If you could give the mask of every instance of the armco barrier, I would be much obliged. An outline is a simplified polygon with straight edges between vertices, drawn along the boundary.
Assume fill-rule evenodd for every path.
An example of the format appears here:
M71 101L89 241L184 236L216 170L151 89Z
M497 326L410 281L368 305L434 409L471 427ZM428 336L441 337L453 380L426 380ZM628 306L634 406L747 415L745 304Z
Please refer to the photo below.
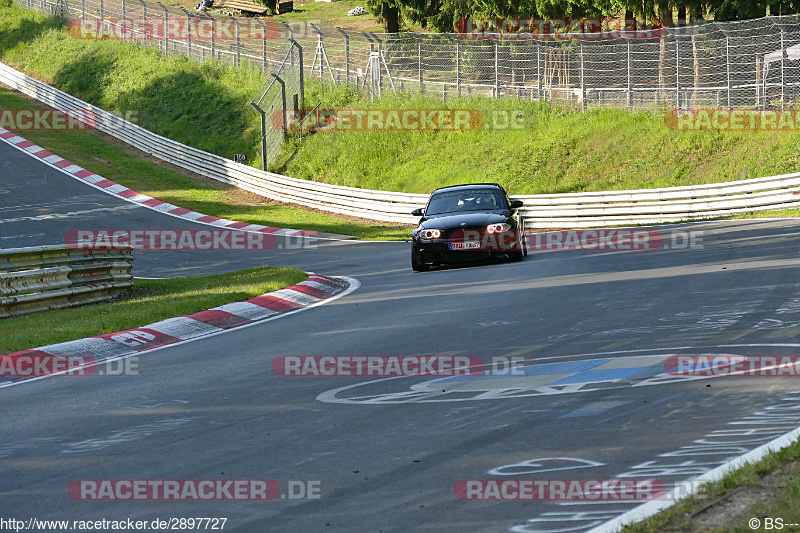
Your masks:
M155 157L196 173L278 201L298 204L331 212L385 222L416 223L418 219L409 214L412 209L423 206L429 195L370 190L326 184L284 176L257 169L193 148L163 137L80 100L0 63L0 82L68 114L76 114L76 110L91 110L96 118L95 128ZM699 186L589 193L549 194L513 196L526 204L522 211L528 229L543 228L593 227L615 225L646 224L718 217L753 211L780 209L800 206L800 173ZM484 181L480 175L474 181Z
M131 246L113 250L96 250L74 249L62 245L0 250L0 318L25 314L50 309L62 308L107 300L133 286L133 278L130 273L133 257Z

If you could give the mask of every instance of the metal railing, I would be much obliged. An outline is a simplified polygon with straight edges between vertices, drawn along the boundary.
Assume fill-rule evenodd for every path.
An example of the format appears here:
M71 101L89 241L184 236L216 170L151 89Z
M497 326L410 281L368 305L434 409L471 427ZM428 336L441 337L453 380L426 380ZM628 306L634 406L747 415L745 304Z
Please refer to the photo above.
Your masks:
M413 209L424 206L429 195L371 190L327 184L293 178L253 168L179 143L155 134L65 93L8 66L0 63L0 82L68 114L90 109L96 119L96 128L153 156L209 178L224 182L274 200L302 205L332 212L378 221L415 224L418 219L410 214ZM525 202L523 213L528 228L556 228L655 223L723 216L752 211L800 207L800 173L717 184L645 190L513 196Z
M133 258L132 247L116 249L74 249L65 245L37 247L0 250L0 318L16 316L45 310L69 307L110 300L114 296L127 290L134 284L131 272Z

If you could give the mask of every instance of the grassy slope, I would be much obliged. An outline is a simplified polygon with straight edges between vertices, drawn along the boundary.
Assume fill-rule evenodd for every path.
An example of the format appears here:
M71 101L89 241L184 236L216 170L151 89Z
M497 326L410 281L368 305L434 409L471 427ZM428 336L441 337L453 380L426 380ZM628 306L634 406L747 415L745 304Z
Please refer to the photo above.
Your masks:
M516 194L554 193L630 189L699 184L766 176L797 171L800 166L800 134L789 132L679 132L665 127L662 113L647 111L632 113L621 110L591 110L584 113L536 102L475 98L443 102L433 98L387 95L370 105L353 99L348 105L374 108L472 109L485 111L487 116L500 111L524 111L528 125L524 130L485 130L460 132L319 132L305 141L286 172L291 176L346 185L414 192L429 192L437 186L477 181L497 181Z
M797 170L800 162L800 135L793 133L676 132L665 127L661 113L645 111L598 110L582 113L557 106L512 99L496 100L476 98L442 102L438 99L388 94L372 103L359 92L309 82L305 99L309 107L320 101L324 109L340 106L390 108L453 108L492 111L523 110L530 126L517 131L427 132L346 132L314 134L305 140L285 173L297 177L359 187L427 193L439 185L483 180L500 182L514 194L567 192L688 185L770 175ZM248 68L228 69L212 63L196 64L179 57L163 58L154 50L120 42L70 39L55 23L39 15L9 7L0 9L0 56L84 99L117 113L138 112L141 124L158 133L224 156L246 152L252 161L258 161L259 130L256 113L246 104L263 82L263 74ZM281 161L287 160L295 146L287 146Z
M287 205L270 202L253 195L246 195L243 200L242 195L236 191L224 190L222 185L207 180L201 183L194 179L163 166L91 132L32 130L20 132L23 136L43 147L103 176L138 191L182 207L225 218L269 226L305 229L356 236L365 239L406 239L410 233L408 229L355 223L340 218ZM0 108L17 109L41 107L20 96L0 86Z
M0 320L0 354L106 333L130 329L168 318L189 314L227 303L243 300L303 281L308 276L298 269L267 267L259 267L230 273L166 280L135 280L136 289L150 289L146 295L125 301L49 311Z

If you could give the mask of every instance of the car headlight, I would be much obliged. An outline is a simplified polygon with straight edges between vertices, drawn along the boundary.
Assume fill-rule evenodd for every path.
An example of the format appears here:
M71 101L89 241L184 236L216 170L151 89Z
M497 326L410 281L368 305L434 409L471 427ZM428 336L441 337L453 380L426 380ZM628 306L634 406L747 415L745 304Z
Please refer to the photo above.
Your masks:
M426 239L436 239L441 237L441 231L437 229L425 229L420 231L421 238Z
M487 233L500 233L508 231L511 229L511 225L507 223L501 223L497 224L491 224L487 226Z

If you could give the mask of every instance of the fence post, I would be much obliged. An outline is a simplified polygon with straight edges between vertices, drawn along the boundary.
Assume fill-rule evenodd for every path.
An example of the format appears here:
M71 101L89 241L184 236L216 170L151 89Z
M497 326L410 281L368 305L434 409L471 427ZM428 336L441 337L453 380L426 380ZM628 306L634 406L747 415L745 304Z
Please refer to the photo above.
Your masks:
M586 111L586 93L585 80L584 57L584 48L582 43L579 43L580 47L580 73L581 95L581 105L582 111Z
M288 139L288 128L287 115L288 111L287 107L285 83L277 74L273 73L271 74L280 85L281 87L282 105L283 131L285 140Z
M214 17L207 13L207 15L211 20L211 56L213 61L217 61L216 52L216 26L215 17Z
M191 39L192 30L191 15L186 9L181 6L178 7L186 14L187 18L188 41L187 46L187 57L191 59L192 40Z
M143 0L138 0L141 5L142 5L143 9L143 22L145 30L144 29L144 33L142 36L142 40L146 41L148 36L147 31L147 5L145 1Z
M164 52L165 56L168 55L168 46L169 42L168 33L169 33L168 28L169 21L168 12L167 8L160 2L156 2L163 10L165 15L163 23L164 39Z
M267 69L267 36L266 38L267 31L266 26L262 20L256 18L255 20L258 22L261 27L263 32L262 47L262 68L266 73Z
M396 91L396 87L395 86L385 58L385 54L383 50L382 43L381 39L374 33L370 32L374 40L378 42L378 48L380 59L384 66L392 89ZM327 55L326 60L327 62Z
M350 52L349 35L344 29L340 27L336 27L337 31L344 35L345 39L346 48L345 53L346 51L346 75L345 77L348 84L350 83Z
M262 161L262 170L267 171L266 139L266 114L264 110L255 102L250 102L250 105L256 109L260 116L261 120L261 129ZM285 116L284 119L285 122Z
M241 51L240 42L240 28L238 20L234 17L229 15L229 18L235 22L236 28L236 45L235 66L239 67L240 63L240 49Z
M297 47L298 51L299 63L299 72L300 94L300 105L301 109L305 110L304 97L304 66L303 51L302 46L298 43L292 38L288 39L293 45L293 47Z
M100 15L101 25L104 18L104 0L100 0Z
M780 33L781 62L781 108L783 111L784 105L785 76L785 60L786 54L784 38L784 32L782 28L778 26Z
M499 42L494 39L490 41L494 43L494 59L495 81L495 98L500 98L500 90L499 67Z
M287 41L294 42L293 29L288 23L284 22L277 22L289 31L289 37ZM293 46L290 50L291 54L290 55L290 63L293 67L295 63L294 58L294 49Z
M458 38L451 34L444 34L444 36L448 38L452 41L456 43L456 77L457 97L461 96L460 68L460 44Z
M628 109L630 109L632 104L632 84L631 67L632 69L631 60L631 44L628 40L626 44L627 46L627 93L626 104Z
M454 37L456 44L456 74L457 96L459 98L461 98L461 72L460 49L460 42L457 37Z
M547 100L543 93L543 79L544 75L542 67L541 47L541 43L537 39L537 67L538 89L538 98Z
M422 41L421 37L413 31L410 31L411 36L417 41L418 47L418 76L419 80L420 94L424 94L424 73L423 60L422 53L423 55Z
M324 56L324 46L322 40L322 34L320 30L312 23L307 24L316 32L318 36L317 47L317 51L315 55L315 61L318 56L320 63L319 62L318 72L320 80L324 79L323 78L323 66L322 64Z
M122 0L122 13L123 23L125 23L126 15L126 0Z
M375 97L381 94L382 77L381 62L381 52L371 52L369 59L370 83L370 89L371 101L374 101Z
M86 11L85 8L85 0L81 0L81 16L82 20L85 20ZM29 2L28 8L30 9L30 1L32 0L28 0Z
M726 65L727 87L727 107L732 110L731 95L731 80L730 57L730 52L729 37L726 36Z
M680 109L680 64L679 43L679 39L677 33L675 37L676 55L676 109Z

